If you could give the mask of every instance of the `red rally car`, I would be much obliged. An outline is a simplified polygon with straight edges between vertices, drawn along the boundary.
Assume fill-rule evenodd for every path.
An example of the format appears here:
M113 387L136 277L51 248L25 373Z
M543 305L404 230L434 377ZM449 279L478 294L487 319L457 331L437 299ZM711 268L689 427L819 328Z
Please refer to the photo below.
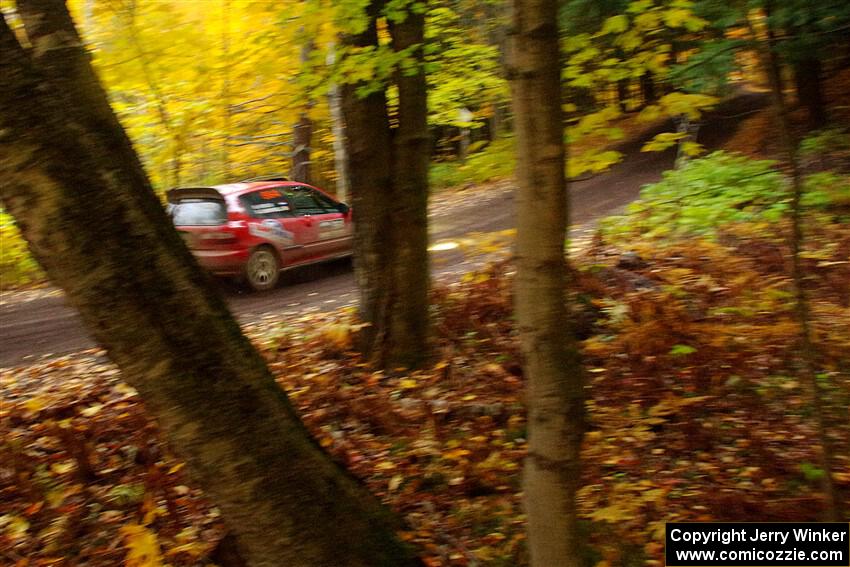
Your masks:
M250 181L207 187L179 188L167 191L168 209L174 224L201 265L215 275L242 276L253 289L261 291L275 287L282 269L344 257L352 255L352 213L349 206L334 199L319 189L303 183L276 179L259 181Z

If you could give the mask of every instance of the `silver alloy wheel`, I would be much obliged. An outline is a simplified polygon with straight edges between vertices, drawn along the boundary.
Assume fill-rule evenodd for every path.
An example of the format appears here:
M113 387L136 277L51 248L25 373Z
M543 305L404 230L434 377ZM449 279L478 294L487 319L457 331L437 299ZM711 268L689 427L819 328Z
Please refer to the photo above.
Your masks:
M259 248L252 253L246 265L245 272L247 281L252 288L258 291L262 291L271 289L276 285L279 275L280 266L276 256L272 251L266 248Z

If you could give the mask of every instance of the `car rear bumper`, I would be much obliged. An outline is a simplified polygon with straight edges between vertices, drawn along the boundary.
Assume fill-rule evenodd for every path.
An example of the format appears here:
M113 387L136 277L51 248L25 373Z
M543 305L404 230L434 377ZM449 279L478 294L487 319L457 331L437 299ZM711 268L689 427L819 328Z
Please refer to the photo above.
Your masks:
M237 250L198 250L196 249L191 251L195 257L203 268L213 273L221 275L233 275L240 274L248 260L249 256L249 252L243 249Z

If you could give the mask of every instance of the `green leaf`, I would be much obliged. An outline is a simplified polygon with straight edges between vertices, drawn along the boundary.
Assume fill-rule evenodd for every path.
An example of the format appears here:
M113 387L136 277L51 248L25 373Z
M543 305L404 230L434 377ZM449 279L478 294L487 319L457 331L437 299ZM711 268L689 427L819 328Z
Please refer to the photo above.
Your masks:
M645 11L649 9L653 6L653 0L638 0L637 1L631 2L628 6L627 11L631 13L640 13Z
M656 120L662 116L662 112L661 108L657 105L649 105L644 108L639 114L637 118L638 122L650 122Z
M623 33L629 28L629 21L627 16L621 14L619 15L613 16L606 19L600 32L600 35Z
M697 349L691 346L682 344L677 344L672 347L669 354L673 356L682 356L691 354L697 351Z
M801 472L807 481L814 482L821 480L825 475L824 470L810 463L801 463L799 466Z
M681 27L687 20L693 16L690 10L683 8L672 8L663 12L663 16L665 23L668 27L674 28Z

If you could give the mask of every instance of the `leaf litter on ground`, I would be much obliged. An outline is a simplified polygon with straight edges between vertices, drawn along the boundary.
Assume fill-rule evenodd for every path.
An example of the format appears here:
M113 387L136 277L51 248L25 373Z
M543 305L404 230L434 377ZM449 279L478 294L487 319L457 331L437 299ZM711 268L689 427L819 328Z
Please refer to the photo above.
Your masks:
M804 382L797 377L796 339L783 228L739 225L714 238L647 242L625 250L599 238L577 257L572 274L576 324L583 340L589 413L580 504L588 564L663 564L664 521L817 520L823 506L818 492L817 435ZM402 538L414 544L427 566L527 564L520 473L527 442L521 361L511 314L512 263L506 259L433 291L435 360L424 370L375 372L351 350L357 324L351 311L283 316L245 327L320 445L406 520ZM0 563L14 565L206 565L225 530L214 505L206 500L166 445L137 395L98 349L0 371ZM806 265L823 381L829 393L828 409L837 459L833 474L846 500L850 487L848 352L850 348L850 227L820 222L809 237Z

